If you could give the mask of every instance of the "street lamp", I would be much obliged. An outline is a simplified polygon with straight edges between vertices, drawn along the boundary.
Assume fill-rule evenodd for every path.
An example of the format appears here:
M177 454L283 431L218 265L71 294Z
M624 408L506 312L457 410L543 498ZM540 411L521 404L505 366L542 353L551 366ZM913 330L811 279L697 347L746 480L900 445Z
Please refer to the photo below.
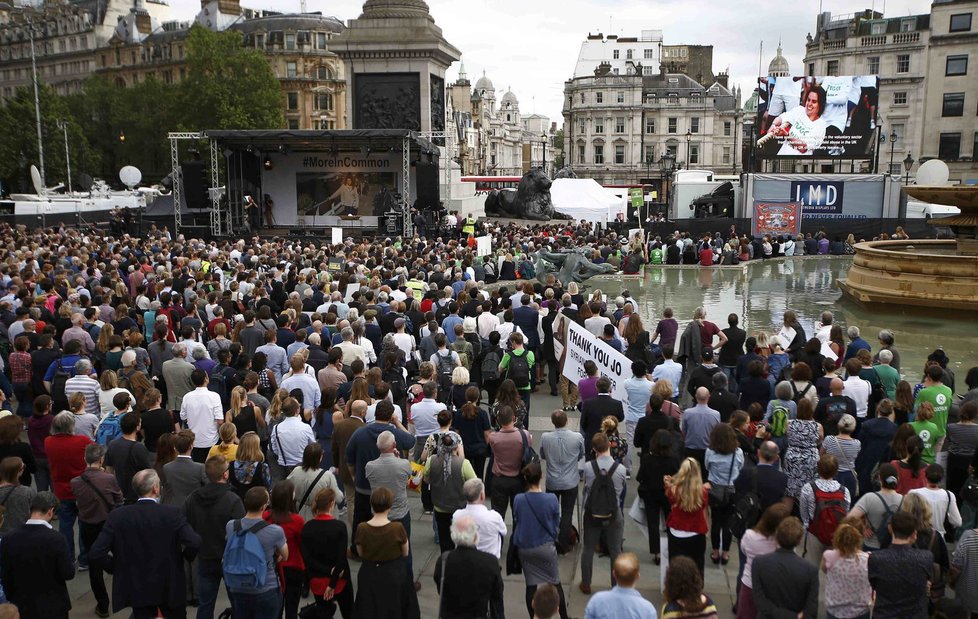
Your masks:
M71 175L70 160L67 129L68 125L67 121L62 119L63 120L58 121L58 126L63 130L64 138L64 144L66 161L67 177L68 191L70 195L72 192L72 186Z
M691 130L688 129L686 133L687 151L687 155L686 159L687 165L691 162L690 153L690 144L692 135Z
M899 137L894 128L889 136L889 140L891 145L890 162L889 168L887 172L888 176L892 174L895 143Z
M665 191L666 217L668 220L669 196L669 180L675 168L675 156L667 150L660 158L659 163L660 170L665 180Z
M906 174L905 186L909 185L909 177L910 171L915 161L909 152L903 162Z
M545 174L546 174L546 153L547 139L548 137L546 133L542 133L541 136L542 140L543 156L543 163L542 167Z

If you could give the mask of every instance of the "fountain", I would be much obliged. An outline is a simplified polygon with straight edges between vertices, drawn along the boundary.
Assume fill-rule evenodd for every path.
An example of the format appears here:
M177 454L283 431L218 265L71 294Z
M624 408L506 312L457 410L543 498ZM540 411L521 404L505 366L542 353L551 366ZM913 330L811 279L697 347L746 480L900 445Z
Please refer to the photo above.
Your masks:
M916 185L905 187L907 194L922 201L959 207L960 215L930 219L929 224L948 227L955 233L955 239L941 240L915 239L878 241L859 243L847 278L838 280L838 285L847 296L861 303L902 305L955 310L978 310L978 186L947 186L948 167L938 159L923 164L918 172Z

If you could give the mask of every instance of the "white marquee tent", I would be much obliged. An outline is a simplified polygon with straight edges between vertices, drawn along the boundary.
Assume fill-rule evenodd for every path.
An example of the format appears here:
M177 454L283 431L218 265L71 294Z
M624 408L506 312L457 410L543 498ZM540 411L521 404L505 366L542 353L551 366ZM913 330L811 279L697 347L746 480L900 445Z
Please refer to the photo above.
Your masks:
M625 213L625 206L624 199L617 197L605 189L593 179L555 179L550 189L552 202L555 210L571 217L576 220L584 219L604 224L614 220L617 213Z

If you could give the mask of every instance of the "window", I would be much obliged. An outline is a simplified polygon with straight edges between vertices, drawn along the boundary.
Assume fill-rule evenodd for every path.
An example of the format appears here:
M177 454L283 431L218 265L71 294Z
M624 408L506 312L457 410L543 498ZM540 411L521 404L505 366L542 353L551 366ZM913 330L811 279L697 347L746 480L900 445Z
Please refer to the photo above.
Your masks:
M624 145L615 145L615 164L625 164L625 149Z
M299 121L296 119L290 119L288 122L288 128L291 130L298 130L299 128Z
M954 56L948 56L946 60L946 76L959 76L967 74L968 64L968 55L956 55Z
M700 117L692 117L690 120L690 133L699 133L700 127Z
M965 13L963 14L955 14L950 16L949 32L966 32L971 30L972 22L972 13Z
M956 160L960 157L960 151L961 133L941 133L939 143L939 158L945 161Z
M880 56L872 56L868 58L868 74L875 75L879 73L880 61Z
M333 108L332 95L328 93L320 93L313 96L314 110L331 111Z
M255 34L255 42L256 48L261 49L265 49L265 34Z
M316 43L317 49L325 50L327 46L327 36L325 32L316 33Z
M602 92L598 92L597 94L596 92L596 103L600 103L599 104L603 103L603 94Z
M690 159L690 164L699 164L699 145L690 145L689 157Z
M613 50L613 59L619 59L620 57L620 51L618 50Z
M288 50L294 50L296 47L296 38L295 34L285 34L285 48Z
M580 98L580 100L582 104L586 102L586 95L585 93L581 93Z
M811 62L813 63L808 63L808 75L810 76L814 76L815 72L815 63Z
M724 145L722 153L722 164L731 164L731 148Z
M618 104L619 103L620 104L625 102L625 97L624 92L618 91L616 99Z
M884 35L886 32L886 22L876 22L871 25L871 35L877 36L880 35Z
M585 145L581 144L578 147L578 162L584 165L585 161Z
M654 146L648 145L645 146L644 161L645 163L649 164L654 162ZM975 135L978 136L978 134Z
M296 92L288 92L287 95L287 110L297 110L299 101L299 94Z
M642 70L642 74L645 76L650 76L654 75L653 68L652 66L643 66Z
M893 92L893 104L898 106L907 105L908 97L907 92L903 91L898 92Z
M322 66L317 67L317 78L321 80L329 80L333 79L332 73L329 67L321 65Z
M594 147L594 164L604 164L604 160L603 145L599 145L595 144Z
M654 59L654 50L652 49L645 49L643 53L644 60L645 59Z
M902 20L901 19L900 32L910 32L914 30L916 25L916 18L907 18Z
M897 57L897 73L906 73L910 71L910 54L898 54Z
M615 124L615 133L621 134L625 132L625 117L616 117Z
M646 119L646 127L645 132L648 134L655 134L655 119Z
M579 133L583 135L584 134L586 133L586 122L585 120L581 120L579 126Z
M287 62L286 72L288 78L297 78L297 62Z
M628 49L626 52L626 59L630 59L629 60L633 58L633 51L632 49Z
M596 118L594 122L595 130L594 128L595 133L603 133L604 131L603 118Z
M963 116L965 96L965 93L945 93L943 99L942 117L958 117Z
M670 155L675 158L677 155L677 145L667 145L666 150L666 152Z
M723 135L726 136L731 136L732 134L732 123L729 121L724 121L723 126Z
M839 73L839 60L828 60L826 64L826 76L837 76Z
M673 134L677 133L677 129L678 119L676 118L668 118L668 133Z

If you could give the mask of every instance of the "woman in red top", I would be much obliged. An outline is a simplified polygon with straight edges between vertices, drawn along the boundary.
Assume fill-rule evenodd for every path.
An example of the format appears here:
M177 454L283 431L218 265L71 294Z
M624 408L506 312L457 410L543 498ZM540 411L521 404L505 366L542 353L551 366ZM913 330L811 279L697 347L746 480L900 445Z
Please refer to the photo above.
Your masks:
M17 400L16 414L24 418L31 414L31 399L29 393L32 371L32 359L29 353L30 341L27 336L21 335L16 338L14 344L15 350L8 356L8 363L11 373L11 380L14 394Z
M922 458L924 447L923 441L918 436L910 436L905 443L906 455L903 459L890 461L897 470L898 474L898 485L896 489L899 494L906 495L913 489L926 487L927 481L925 476L926 464Z
M51 435L44 438L44 446L49 464L53 492L60 502L57 512L60 532L64 536L73 559L75 552L74 528L78 513L75 498L71 486L71 479L79 476L86 470L85 453L86 447L93 442L85 435L74 435L75 427L75 414L64 411L54 417L50 427ZM86 548L81 548L79 564L87 566Z
M678 556L687 556L695 562L701 574L703 574L706 548L707 519L709 483L703 483L701 470L697 461L692 458L685 458L675 476L664 475L664 483L666 496L670 503L670 511L666 522L668 529L668 550L670 560Z
M346 553L348 546L348 536L345 523L334 518L332 514L335 504L336 492L328 487L317 494L313 503L314 519L306 523L302 530L302 553L305 563L310 584L310 590L314 596L318 607L325 610L334 604L338 606L344 619L352 619L354 604L353 588L350 579L350 570Z
M278 563L279 580L284 586L284 596L283 605L285 619L297 619L302 586L304 581L304 564L301 552L301 534L305 521L294 510L296 500L294 484L288 480L282 480L273 485L270 501L270 509L263 514L263 518L266 522L279 525L284 531L289 552L288 559Z

